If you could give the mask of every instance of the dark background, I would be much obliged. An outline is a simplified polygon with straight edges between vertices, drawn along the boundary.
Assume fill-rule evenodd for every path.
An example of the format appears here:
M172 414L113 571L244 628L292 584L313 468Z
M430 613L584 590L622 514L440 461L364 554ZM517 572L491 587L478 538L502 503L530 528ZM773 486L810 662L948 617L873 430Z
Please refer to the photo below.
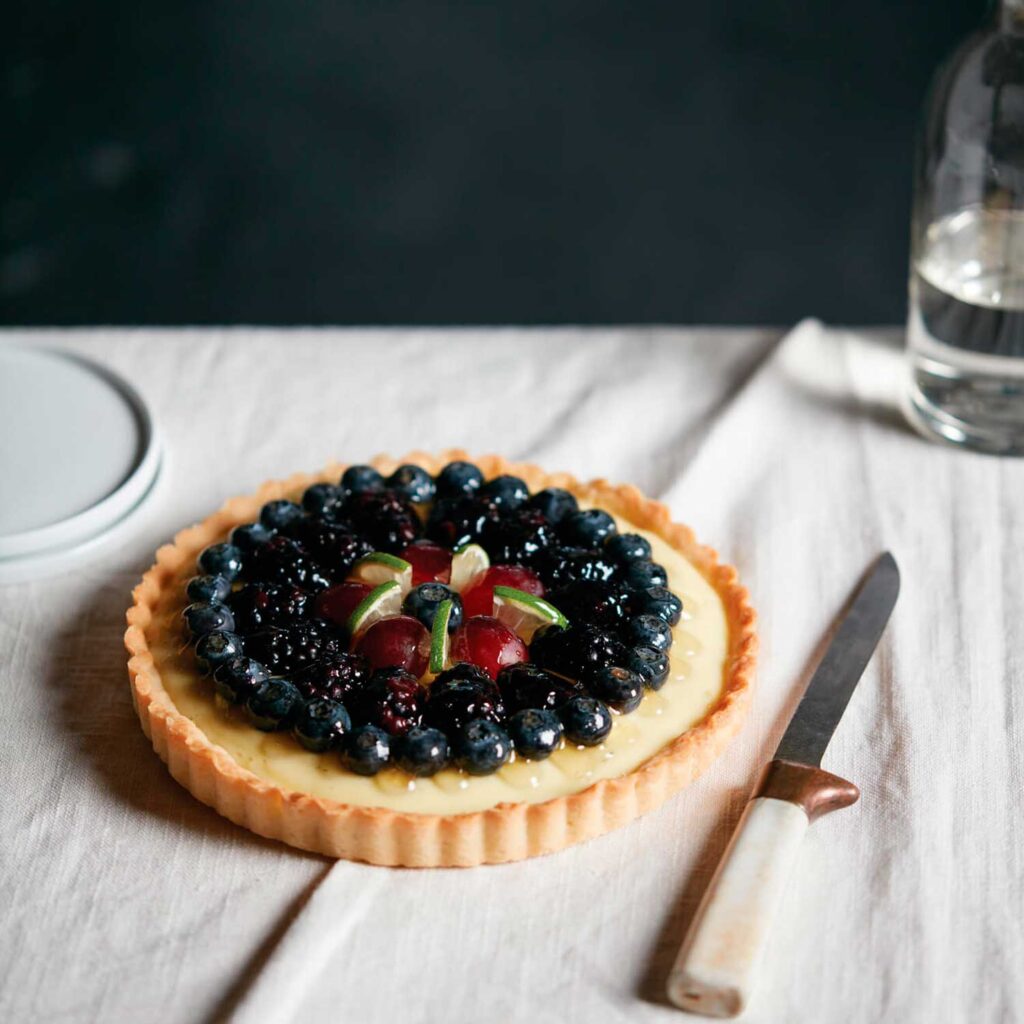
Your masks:
M984 4L965 2L725 2L617 3L602 0L486 3L177 0L171 4L36 0L8 18L2 46L5 141L0 199L0 309L8 324L707 322L784 324L809 313L844 322L898 321L903 318L913 137L928 80L937 63L983 16Z

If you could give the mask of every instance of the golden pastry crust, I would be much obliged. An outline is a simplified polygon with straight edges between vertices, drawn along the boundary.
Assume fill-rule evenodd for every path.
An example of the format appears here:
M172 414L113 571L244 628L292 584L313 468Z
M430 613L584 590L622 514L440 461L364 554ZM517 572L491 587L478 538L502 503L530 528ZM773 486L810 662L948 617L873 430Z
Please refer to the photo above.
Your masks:
M520 475L532 489L560 486L662 537L696 567L721 597L729 626L729 649L722 692L708 715L628 774L596 782L584 790L541 803L509 803L465 814L431 815L351 805L284 789L241 767L224 749L212 743L193 721L179 712L165 688L151 650L155 609L202 549L219 540L236 524L253 520L266 501L299 493L317 480L335 481L346 467L335 463L317 474L297 474L285 480L267 482L253 495L232 499L201 523L184 530L157 552L156 561L133 592L125 640L133 701L144 731L175 779L199 799L232 821L266 837L329 856L391 866L468 866L511 861L549 853L616 829L657 806L695 779L721 752L743 723L752 690L757 644L756 615L733 567L719 564L715 550L698 544L689 528L672 522L667 507L647 497L632 485L613 485L601 479L584 484L564 473L549 474L532 465L510 463L497 455L473 459L488 478L505 472ZM462 450L450 450L435 456L417 451L399 460L380 455L371 463L385 475L402 463L413 462L435 474L449 460L471 458Z

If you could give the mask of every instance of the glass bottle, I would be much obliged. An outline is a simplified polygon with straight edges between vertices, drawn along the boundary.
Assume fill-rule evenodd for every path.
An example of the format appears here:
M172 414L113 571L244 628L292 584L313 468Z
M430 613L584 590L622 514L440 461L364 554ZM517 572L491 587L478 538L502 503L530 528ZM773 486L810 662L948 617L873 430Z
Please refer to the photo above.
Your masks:
M1005 0L937 71L928 101L917 157L912 231L908 336L909 378L905 407L909 420L926 435L981 450L1007 454L1024 454L1024 0Z

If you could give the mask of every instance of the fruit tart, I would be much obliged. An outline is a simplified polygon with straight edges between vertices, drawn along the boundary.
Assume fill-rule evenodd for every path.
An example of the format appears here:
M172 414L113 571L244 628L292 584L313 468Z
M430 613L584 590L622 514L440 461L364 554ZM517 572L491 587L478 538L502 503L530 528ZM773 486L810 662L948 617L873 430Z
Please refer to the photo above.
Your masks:
M755 615L734 571L634 487L578 482L566 474L448 451L438 458L421 453L267 483L254 495L237 498L163 548L133 594L125 639L133 698L143 729L175 778L200 800L252 831L310 851L384 865L457 866L507 861L552 852L618 827L657 805L698 776L740 727L748 703L756 652Z

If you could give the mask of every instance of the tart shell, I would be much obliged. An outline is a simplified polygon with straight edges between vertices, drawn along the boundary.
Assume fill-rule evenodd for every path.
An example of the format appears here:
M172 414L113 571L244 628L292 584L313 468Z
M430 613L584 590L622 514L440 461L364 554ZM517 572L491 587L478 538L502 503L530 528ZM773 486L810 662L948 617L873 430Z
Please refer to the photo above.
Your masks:
M231 499L202 523L183 530L157 552L156 561L133 592L125 640L133 703L144 731L175 779L198 799L232 821L260 835L324 855L390 866L447 867L506 862L553 852L608 832L655 808L696 778L721 752L742 725L750 700L757 648L756 615L733 567L719 563L715 551L697 543L690 528L672 522L668 508L629 485L613 485L603 480L581 483L565 473L549 474L533 465L511 463L497 455L473 459L488 478L506 472L521 476L533 491L550 486L560 486L658 535L685 556L711 584L723 602L729 630L729 646L721 695L706 717L628 774L600 781L581 791L540 803L505 803L483 811L445 815L405 813L383 808L350 805L284 789L243 768L222 748L212 743L193 721L179 712L163 684L150 647L156 607L185 564L192 564L202 549L219 540L236 524L254 520L265 502L299 493L315 481L336 481L346 466L337 463L316 474L297 474L285 480L267 482L253 495ZM434 474L448 461L471 458L459 449L435 455L415 451L401 460L379 455L371 464L385 475L404 462L416 463Z

